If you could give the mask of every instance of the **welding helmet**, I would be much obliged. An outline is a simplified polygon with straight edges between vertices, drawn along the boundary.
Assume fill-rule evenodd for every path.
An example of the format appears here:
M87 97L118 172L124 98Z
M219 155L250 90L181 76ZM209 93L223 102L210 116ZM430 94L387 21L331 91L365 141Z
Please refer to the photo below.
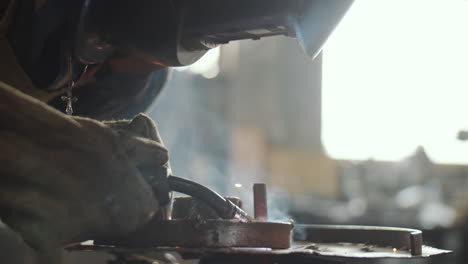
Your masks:
M76 106L76 114L97 118L113 118L130 117L138 112L145 110L158 94L167 79L167 67L190 65L199 59L210 49L233 40L250 39L258 39L269 36L282 35L297 38L310 57L316 56L331 33L353 2L352 0L169 0L83 0L79 1L45 0L46 4L33 17L31 23L35 37L32 42L34 53L32 57L39 58L36 63L26 63L26 71L40 89L52 92L62 88L70 82L84 77L85 81L74 90L79 100ZM56 107L60 107L62 103L58 97L49 103ZM31 12L31 7L20 3L19 9ZM20 26L15 32L29 32ZM16 25L25 25L24 20ZM26 54L20 50L17 54ZM18 1L24 3L29 1Z
M197 0L138 0L134 1L122 0L86 0L79 26L76 50L76 56L84 63L96 63L108 57L116 50L122 50L135 54L149 63L166 66L179 66L191 64L203 56L209 49L233 40L250 39L258 39L269 36L284 35L297 38L310 57L316 56L331 33L354 1L350 0Z

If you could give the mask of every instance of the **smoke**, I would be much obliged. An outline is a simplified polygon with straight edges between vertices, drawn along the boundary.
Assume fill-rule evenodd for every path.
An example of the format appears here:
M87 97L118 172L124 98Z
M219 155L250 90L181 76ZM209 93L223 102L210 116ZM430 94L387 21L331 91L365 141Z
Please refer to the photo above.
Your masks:
M267 185L267 199L268 217L268 221L273 222L286 222L290 221L292 217L289 213L290 205L290 197L289 193L285 190L278 187L270 186ZM243 208L249 215L254 216L254 205L253 184L259 182L254 179L244 181L244 183L236 183L231 185L230 191L227 192L227 196L235 196L240 198L243 202ZM246 172L244 169L243 171L245 174Z
M157 122L160 133L170 153L173 175L192 179L215 190L225 196L237 196L244 201L244 206L248 213L253 214L252 184L262 182L276 184L268 186L269 215L272 220L278 221L289 220L289 214L291 195L287 192L301 184L291 185L289 181L299 181L297 170L289 175L289 162L298 160L299 165L306 158L297 153L310 152L315 153L321 149L320 135L320 115L318 99L319 75L319 62L311 62L303 56L295 41L288 39L276 39L275 41L237 42L222 47L220 58L220 74L211 80L187 71L175 71L149 114ZM284 166L272 166L277 157ZM271 172L276 172L284 177L272 177ZM275 151L279 152L278 157L274 155Z
M188 72L173 72L172 76L149 115L155 120L165 145L170 151L170 160L173 173L178 176L194 180L218 192L224 196L237 196L243 200L244 209L253 216L253 196L252 187L254 183L264 181L268 176L262 165L262 160L256 160L255 155L249 163L253 166L240 166L233 161L232 152L233 143L232 136L232 125L228 115L226 107L229 102L229 94L219 89L229 86L222 77L208 80ZM277 187L267 186L268 192L269 221L288 221L289 197L287 192ZM250 148L249 144L245 144L244 148Z
M290 200L289 193L281 188L275 187L268 188L268 195L267 199L268 203L268 207L269 221L280 222L286 222L291 220L292 218L289 212L290 204Z
M163 91L155 106L149 113L156 122L166 147L169 149L172 170L175 175L195 180L221 193L225 192L224 184L228 161L228 143L229 133L227 121L223 116L223 112L217 104L213 104L208 96L217 82L216 80L205 81L199 76L184 72L173 72L172 77ZM220 98L215 98L216 103Z

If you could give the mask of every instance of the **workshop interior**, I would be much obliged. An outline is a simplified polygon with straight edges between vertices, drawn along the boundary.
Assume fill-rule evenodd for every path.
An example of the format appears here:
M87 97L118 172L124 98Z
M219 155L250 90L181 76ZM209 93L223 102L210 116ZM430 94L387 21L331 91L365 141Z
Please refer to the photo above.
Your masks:
M64 113L104 120L131 118L142 111L156 121L159 132L170 154L171 174L167 182L172 192L171 205L145 225L123 238L86 241L63 248L63 264L142 264L327 263L468 263L468 76L468 0L190 0L138 0L129 5L125 0L85 0L73 35L55 42L53 47L61 51L56 58L61 64L53 76L44 76L43 68L33 64L27 70L45 92L54 93L76 79L77 88L51 100L48 104ZM120 72L138 71L138 78L119 77ZM73 49L66 49L71 40ZM93 85L92 77L100 81Z

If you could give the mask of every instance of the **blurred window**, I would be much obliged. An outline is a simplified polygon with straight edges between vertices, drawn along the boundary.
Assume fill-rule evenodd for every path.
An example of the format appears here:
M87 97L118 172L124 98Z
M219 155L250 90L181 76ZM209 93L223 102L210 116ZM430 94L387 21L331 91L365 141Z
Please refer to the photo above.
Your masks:
M468 0L357 0L331 38L324 51L323 64L323 127L322 135L325 148L328 154L334 158L359 160L371 158L379 160L399 160L413 153L418 146L423 146L430 158L437 163L455 163L468 164L468 144L455 139L459 130L468 128Z

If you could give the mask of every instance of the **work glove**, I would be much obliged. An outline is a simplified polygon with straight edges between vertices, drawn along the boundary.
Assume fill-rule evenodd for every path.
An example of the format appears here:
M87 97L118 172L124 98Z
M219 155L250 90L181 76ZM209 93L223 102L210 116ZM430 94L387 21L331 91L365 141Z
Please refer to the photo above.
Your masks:
M161 207L169 202L169 190L167 182L168 168L168 152L161 142L155 126L149 117L141 115L130 121L118 121L104 123L89 119L67 116L28 96L0 82L0 219L10 228L19 233L27 244L41 254L45 254L70 243L93 239L117 239L131 232L148 221Z

